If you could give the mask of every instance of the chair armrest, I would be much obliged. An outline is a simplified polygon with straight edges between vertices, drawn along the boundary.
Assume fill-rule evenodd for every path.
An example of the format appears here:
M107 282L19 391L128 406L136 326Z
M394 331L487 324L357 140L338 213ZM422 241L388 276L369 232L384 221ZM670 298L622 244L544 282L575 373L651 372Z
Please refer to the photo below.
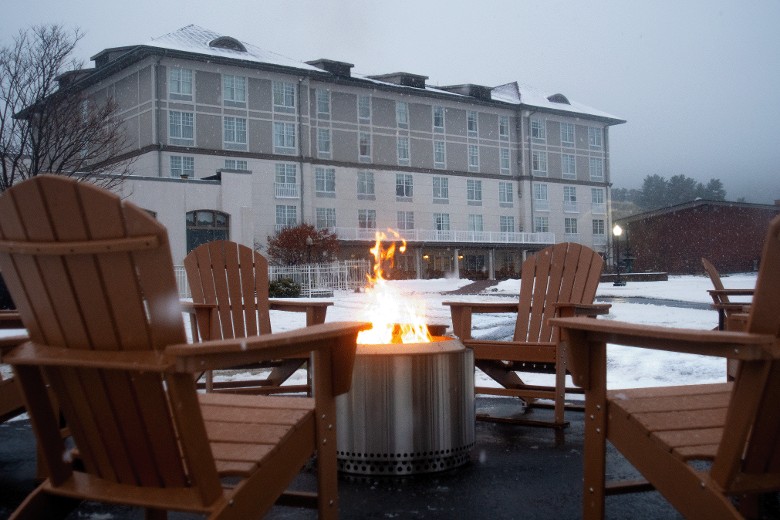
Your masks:
M0 362L2 361L2 357L4 353L8 352L17 346L29 340L29 337L25 334L20 335L10 336L4 337L0 337Z
M277 310L289 312L302 312L306 313L306 326L324 323L326 316L327 308L334 302L326 301L277 300L272 298L269 302L271 310Z
M754 289L712 289L708 290L709 295L718 296L753 296L755 291Z
M442 302L442 304L450 307L451 318L454 335L462 340L471 339L472 314L489 313L518 313L518 306L517 302L510 303L496 302L474 302Z
M201 334L205 338L211 337L211 329L217 330L218 325L217 316L216 312L218 308L217 304L213 303L197 303L187 300L180 300L182 311L189 314L191 335L193 342L199 342Z
M24 328L22 321L18 312L14 310L10 311L4 310L0 312L0 329L7 329Z
M585 316L594 317L600 315L604 315L608 314L611 308L611 304L594 304L572 303L560 302L554 304L556 311L556 315L562 317Z
M747 360L780 359L780 345L774 335L737 332L671 328L633 324L622 322L578 317L576 318L554 318L549 321L552 325L560 327L562 341L565 345L569 360L568 367L574 376L575 384L586 387L589 376L588 350L593 347L606 345L608 343L632 346L643 348Z

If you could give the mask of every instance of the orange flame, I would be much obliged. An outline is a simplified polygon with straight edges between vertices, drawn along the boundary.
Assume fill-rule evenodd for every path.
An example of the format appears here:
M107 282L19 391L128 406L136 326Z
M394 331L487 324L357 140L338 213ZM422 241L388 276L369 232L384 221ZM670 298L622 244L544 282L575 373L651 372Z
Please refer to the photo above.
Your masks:
M365 312L364 320L372 322L372 329L363 331L358 335L357 342L361 344L424 343L433 341L425 323L425 308L423 299L415 299L400 294L389 285L383 275L383 265L394 266L396 243L392 242L388 248L383 248L382 241L388 238L385 233L377 231L375 246L369 250L374 257L373 276L369 275L367 293L371 296L371 301ZM395 239L402 240L398 250L401 254L406 251L406 243L395 230L388 229Z

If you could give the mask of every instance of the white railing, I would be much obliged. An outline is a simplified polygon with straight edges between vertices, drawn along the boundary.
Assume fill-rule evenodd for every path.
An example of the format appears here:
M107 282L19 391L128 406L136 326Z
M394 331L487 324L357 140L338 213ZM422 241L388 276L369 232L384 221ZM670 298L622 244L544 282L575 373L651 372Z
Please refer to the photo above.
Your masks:
M416 229L399 231L400 237L409 242L454 242L488 244L555 244L555 233L533 233L513 232L434 230ZM339 227L334 229L340 240L351 241L370 241L375 239L375 233L382 230L355 228L345 228ZM391 234L385 233L391 239Z
M606 208L606 204L604 203L592 203L591 207L592 209L592 213L596 215L606 215L607 213Z
M299 190L298 189L298 185L293 183L275 183L275 198L297 198Z
M348 260L322 264L312 264L293 266L269 266L269 281L274 281L282 279L291 279L301 287L301 297L332 296L334 290L352 290L365 286L367 277L371 272L371 263L367 260ZM180 297L185 298L192 297L183 266L174 266Z
M564 201L563 205L563 209L565 213L578 213L579 211L578 203L575 201Z

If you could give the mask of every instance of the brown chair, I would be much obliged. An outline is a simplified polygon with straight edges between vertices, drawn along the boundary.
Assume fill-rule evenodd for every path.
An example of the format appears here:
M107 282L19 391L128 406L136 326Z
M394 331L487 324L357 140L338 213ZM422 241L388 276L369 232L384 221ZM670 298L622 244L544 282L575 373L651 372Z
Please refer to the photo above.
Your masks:
M338 517L335 412L334 396L349 389L357 333L365 326L357 323L330 323L278 334L187 344L166 229L144 211L93 185L59 176L39 176L6 190L0 198L0 266L31 340L5 354L2 359L13 367L27 407L48 477L19 506L12 518L62 518L83 499L145 508L147 517L164 518L168 510L198 512L213 518L261 518L280 496L288 503L316 504L322 517ZM298 398L197 393L194 374L201 371L290 356L314 350L315 398ZM300 493L285 495L285 489L316 451L318 497ZM49 384L72 436L80 467L71 463L47 389Z
M733 315L738 314L746 314L749 310L749 303L731 302L729 296L752 296L755 289L726 289L723 284L719 273L715 266L705 258L701 258L702 264L713 285L714 289L708 291L713 301L713 306L718 312L719 317L718 326L718 330L724 330L728 319Z
M491 303L443 302L450 307L454 332L466 346L473 349L476 367L500 384L500 388L477 386L475 393L519 397L533 407L536 399L554 400L554 421L495 417L479 414L477 419L550 427L560 430L569 424L564 420L566 366L557 347L557 329L549 325L548 319L554 316L595 315L608 313L610 304L593 304L603 265L603 259L594 251L582 245L571 243L562 243L541 250L524 261L521 271L519 303ZM513 341L494 341L471 339L472 317L476 313L517 313ZM553 386L537 386L525 384L516 372L540 372L556 374Z
M642 326L603 320L554 319L552 323L560 327L574 381L585 389L586 402L583 507L584 518L604 518L605 495L655 487L685 518L735 518L760 516L758 495L780 490L780 335L780 216L770 223L746 331L709 331ZM606 343L738 359L740 368L733 382L656 388L606 390ZM610 441L647 480L629 485L605 484L606 441Z
M209 313L201 313L194 336L207 340L240 338L271 333L270 309L306 313L306 326L324 323L328 306L333 303L296 300L269 300L269 285L268 262L261 254L244 245L229 241L219 240L200 245L188 254L184 262L193 301L193 308L208 309ZM246 393L279 393L310 392L310 385L281 385L309 360L307 354L292 358L268 361L249 368L268 368L271 372L263 379L253 379L214 382L212 370L205 373L205 386L208 391L226 391Z
M4 377L0 373L0 424L25 412L24 402L17 382L14 377ZM0 338L0 363L2 363L3 354L20 344L28 339L27 336L9 336ZM0 317L0 328L3 328L4 320ZM6 313L0 312L1 315Z

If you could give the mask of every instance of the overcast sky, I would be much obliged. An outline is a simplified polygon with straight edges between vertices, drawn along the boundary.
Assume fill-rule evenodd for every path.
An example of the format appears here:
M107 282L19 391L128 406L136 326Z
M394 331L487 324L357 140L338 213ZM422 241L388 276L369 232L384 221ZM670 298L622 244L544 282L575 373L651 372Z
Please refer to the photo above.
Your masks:
M721 179L731 201L743 196L748 202L773 203L780 195L780 0L569 0L366 0L202 1L179 2L138 0L118 3L101 0L9 0L0 19L0 43L7 44L16 31L36 23L60 23L86 32L77 52L85 61L104 48L140 44L189 24L196 24L301 61L326 58L353 63L356 74L377 74L400 71L426 75L432 85L471 83L494 86L513 81L564 94L570 98L628 121L610 129L613 187L639 188L647 175L686 175L704 183L713 178Z

